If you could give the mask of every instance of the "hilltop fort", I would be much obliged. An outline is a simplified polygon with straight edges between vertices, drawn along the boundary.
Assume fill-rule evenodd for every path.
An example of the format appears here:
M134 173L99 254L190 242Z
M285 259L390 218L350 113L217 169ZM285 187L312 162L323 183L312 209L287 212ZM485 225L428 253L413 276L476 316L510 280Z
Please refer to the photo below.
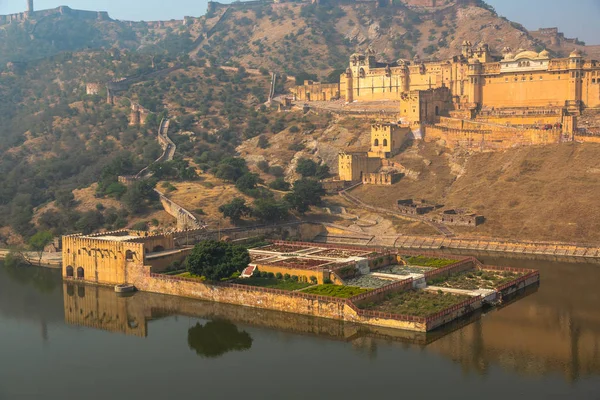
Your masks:
M467 147L473 149L509 148L516 145L554 143L572 140L577 130L577 118L586 110L600 108L600 65L596 60L586 60L578 49L565 58L553 58L547 50L539 52L504 48L502 57L493 56L486 44L475 46L465 40L461 53L448 60L421 62L417 57L411 61L402 59L392 62L379 62L372 50L351 55L348 68L341 74L339 84L323 84L306 80L303 85L292 88L294 100L312 103L340 100L347 104L392 101L397 103L397 117L401 123L411 126L417 137L432 141L442 140L449 147Z
M69 15L77 18L89 20L95 20L110 21L111 19L107 12L100 11L96 11L74 10L67 6L62 6L52 9L36 11L34 8L34 4L33 0L27 0L27 10L20 13L5 15L0 15L0 25L13 23L14 22L21 22L30 19L39 19L56 15Z

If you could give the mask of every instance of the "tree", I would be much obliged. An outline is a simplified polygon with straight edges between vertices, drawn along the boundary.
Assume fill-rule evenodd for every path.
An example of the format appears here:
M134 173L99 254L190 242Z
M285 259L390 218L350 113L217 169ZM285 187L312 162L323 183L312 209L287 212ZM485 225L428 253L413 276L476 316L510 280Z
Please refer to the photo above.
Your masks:
M156 200L158 196L154 189L156 185L157 181L154 177L149 179L141 180L136 182L128 188L123 198L123 200L129 210L134 214L140 213L144 208L147 202Z
M320 179L324 179L328 177L329 177L330 171L330 169L328 165L326 164L322 164L317 167L317 168L315 176Z
M41 265L41 261L43 256L43 251L46 246L53 240L53 236L51 232L47 231L39 231L30 238L28 242L31 248L38 253L38 257L39 259L38 264Z
M286 182L284 178L280 177L279 177L269 184L269 188L281 191L287 191L289 190L291 185L287 182Z
M75 199L73 194L72 191L66 190L63 191L58 191L55 195L55 200L57 205L62 208L67 209L75 205Z
M185 263L187 271L196 276L202 276L211 281L219 281L223 279L228 278L235 272L240 272L247 267L251 260L248 250L241 246L225 242L211 240L207 240L196 245L186 260Z
M269 141L267 137L263 135L260 135L258 139L257 145L259 148L266 149L268 146L269 148Z
M300 72L300 73L296 75L295 79L296 83L299 86L304 85L304 81L307 80L317 81L319 79L318 78L316 74L312 74L305 72Z
M304 158L300 158L297 163L296 172L298 173L304 177L312 177L316 175L318 166L313 160L308 159Z
M244 159L231 157L227 157L220 162L215 172L215 176L220 179L228 181L235 182L243 175L248 172L248 168Z
M253 209L252 214L257 218L263 222L270 223L274 223L282 221L286 219L288 215L288 206L284 203L276 201L272 199L257 199L253 205Z
M292 193L286 194L285 199L289 204L291 208L303 214L310 209L310 206L321 204L321 197L325 195L325 191L320 183L316 180L303 178L294 182Z
M245 200L242 198L235 198L228 203L221 205L219 208L219 212L221 212L225 218L229 218L232 223L236 224L240 221L242 217L250 214L251 210L246 204Z
M257 163L257 166L262 172L267 173L268 173L269 169L269 162L265 160L262 160Z
M260 180L258 175L253 173L247 173L242 176L236 181L236 188L242 192L246 192L250 190L255 189Z

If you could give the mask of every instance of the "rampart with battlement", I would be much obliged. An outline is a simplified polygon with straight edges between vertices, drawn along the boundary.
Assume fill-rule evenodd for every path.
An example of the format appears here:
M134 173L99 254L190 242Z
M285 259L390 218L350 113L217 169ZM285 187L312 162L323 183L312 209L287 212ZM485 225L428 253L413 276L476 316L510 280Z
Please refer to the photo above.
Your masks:
M57 8L37 11L28 11L6 15L0 15L0 25L14 23L22 22L26 20L38 21L44 18L55 16L66 15L79 19L85 20L108 21L112 21L112 20L107 12L99 11L76 10L66 6L61 6Z

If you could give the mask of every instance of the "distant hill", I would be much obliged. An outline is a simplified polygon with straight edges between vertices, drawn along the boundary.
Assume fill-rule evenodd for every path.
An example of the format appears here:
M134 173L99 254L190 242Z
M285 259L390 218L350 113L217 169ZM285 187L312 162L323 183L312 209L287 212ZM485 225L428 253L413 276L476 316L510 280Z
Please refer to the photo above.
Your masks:
M313 4L294 2L239 2L228 5L212 2L206 15L198 18L187 18L183 21L133 22L111 20L106 14L74 10L64 7L53 10L40 11L11 23L0 24L0 66L9 61L27 61L50 56L65 51L105 48L131 49L154 54L186 55L210 59L212 63L223 65L239 63L251 67L263 67L292 75L305 71L325 75L335 69L345 68L349 55L359 49L373 48L382 60L411 59L416 56L422 59L447 58L459 54L462 42L469 39L474 45L486 42L498 56L504 47L542 50L546 47L556 55L565 56L577 47L592 57L600 57L600 46L587 46L549 30L530 32L520 25L498 16L492 8L482 1L461 1L445 1L442 7L409 7L402 3L382 6L376 1Z

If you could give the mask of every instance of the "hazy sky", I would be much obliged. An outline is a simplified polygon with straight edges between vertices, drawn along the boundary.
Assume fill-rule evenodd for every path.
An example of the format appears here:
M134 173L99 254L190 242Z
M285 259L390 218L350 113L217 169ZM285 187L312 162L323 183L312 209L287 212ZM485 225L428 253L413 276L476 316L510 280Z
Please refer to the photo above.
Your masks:
M493 5L501 15L520 23L532 30L542 27L550 27L557 26L569 37L577 37L585 41L589 44L600 44L600 0L486 0L489 4ZM207 0L173 0L169 1L161 0L34 0L36 9L54 8L60 5L67 5L76 9L99 10L108 11L112 18L130 20L157 20L180 19L185 15L198 16L205 14L207 4ZM8 14L25 10L26 0L0 0L0 14ZM230 0L220 0L224 3Z

